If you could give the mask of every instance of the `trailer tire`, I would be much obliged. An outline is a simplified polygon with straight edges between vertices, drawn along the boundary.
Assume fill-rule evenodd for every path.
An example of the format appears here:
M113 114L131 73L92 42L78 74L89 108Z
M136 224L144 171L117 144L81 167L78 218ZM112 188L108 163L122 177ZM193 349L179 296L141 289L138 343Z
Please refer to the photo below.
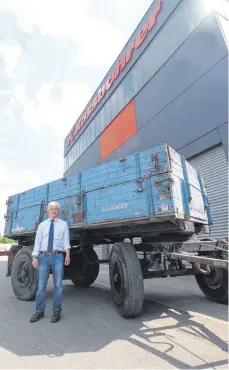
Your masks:
M11 275L11 273L13 261L16 255L22 247L21 245L12 245L10 249L9 250L8 254L7 269L6 277L10 277Z
M73 272L70 277L71 280L74 284L76 286L86 287L92 285L97 278L99 273L99 266L100 268L98 257L96 252L92 249L87 249L85 252L90 263L91 262L96 262L89 266L89 267L84 273L81 277L77 277L77 272ZM79 255L77 255L72 258L76 257L76 259L79 259Z
M11 282L14 293L18 300L29 301L34 300L36 294L38 282L37 277L37 271L33 268L32 263L32 247L27 246L22 248L16 255L13 261L11 273Z
M116 309L120 316L126 318L138 316L142 311L144 296L144 289L142 269L136 252L132 244L128 243L115 243L112 249L110 257L109 270L111 290L113 299Z
M197 274L195 278L199 287L206 297L211 300L218 303L224 304L228 304L228 271L224 269L216 268L213 269L211 275Z

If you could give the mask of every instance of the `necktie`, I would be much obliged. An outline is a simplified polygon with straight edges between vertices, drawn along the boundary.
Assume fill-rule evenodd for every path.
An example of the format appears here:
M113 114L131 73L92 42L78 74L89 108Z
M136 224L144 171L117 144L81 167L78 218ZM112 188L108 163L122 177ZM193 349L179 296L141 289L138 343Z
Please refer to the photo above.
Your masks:
M54 252L53 251L53 247L54 233L54 220L52 220L50 225L49 234L48 243L48 247L47 251L50 253Z

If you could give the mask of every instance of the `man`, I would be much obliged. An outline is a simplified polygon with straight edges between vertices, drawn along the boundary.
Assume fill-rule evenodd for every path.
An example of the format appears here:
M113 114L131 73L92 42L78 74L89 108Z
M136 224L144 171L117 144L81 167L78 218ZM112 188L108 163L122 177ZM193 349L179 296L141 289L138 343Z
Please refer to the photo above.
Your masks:
M47 302L46 291L47 284L50 273L50 268L52 269L54 288L53 315L51 321L53 324L59 321L61 317L62 291L62 284L64 265L70 265L70 254L69 231L67 222L64 221L58 218L59 204L56 202L49 203L47 211L49 218L39 225L36 236L34 249L32 254L33 258L32 263L33 267L38 270L38 287L36 295L36 311L29 321L32 323L38 321L43 318ZM66 252L65 262L64 260L64 252Z

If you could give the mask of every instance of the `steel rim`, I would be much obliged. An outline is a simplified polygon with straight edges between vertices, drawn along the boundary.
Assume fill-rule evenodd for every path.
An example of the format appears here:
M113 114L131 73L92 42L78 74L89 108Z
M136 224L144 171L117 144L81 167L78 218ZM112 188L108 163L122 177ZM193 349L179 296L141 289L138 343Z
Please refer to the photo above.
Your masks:
M29 285L31 278L31 268L30 264L26 261L21 261L18 266L17 273L17 278L18 282L21 286L25 288L25 287Z
M223 270L221 269L216 268L211 268L211 271L209 275L205 275L204 278L205 285L209 288L214 290L218 289L222 286L223 278Z
M122 281L119 267L117 263L115 263L113 273L113 282L115 291L118 296L121 296L122 294Z

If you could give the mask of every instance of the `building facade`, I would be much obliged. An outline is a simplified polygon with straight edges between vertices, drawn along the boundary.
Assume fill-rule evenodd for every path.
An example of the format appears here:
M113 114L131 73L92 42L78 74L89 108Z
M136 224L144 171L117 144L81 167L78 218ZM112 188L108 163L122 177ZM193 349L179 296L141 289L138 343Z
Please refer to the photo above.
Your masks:
M115 62L109 71L65 140L64 147L65 163L64 176L93 167L104 161L110 161L166 142L189 160L202 175L205 181L210 201L214 225L211 229L211 237L223 237L228 235L228 156L228 46L229 38L226 0L155 0L152 4ZM212 5L217 5L217 9Z

